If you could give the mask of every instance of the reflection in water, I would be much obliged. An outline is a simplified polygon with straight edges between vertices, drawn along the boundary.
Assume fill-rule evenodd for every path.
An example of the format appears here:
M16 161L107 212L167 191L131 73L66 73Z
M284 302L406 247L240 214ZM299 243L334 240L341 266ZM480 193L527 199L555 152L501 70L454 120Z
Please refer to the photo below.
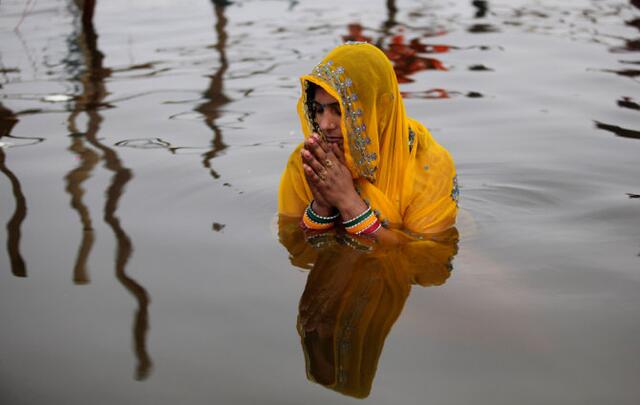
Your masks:
M474 0L471 2L472 6L476 9L475 16L475 18L484 18L488 12L489 7L488 6L488 1L484 0Z
M477 92L473 91L465 93L463 93L456 91L449 91L445 89L439 88L430 89L430 90L415 92L401 92L402 97L405 99L447 99L456 96L462 96L470 98L480 98L484 97L482 93Z
M496 33L500 31L498 28L490 24L472 24L467 30L468 32L473 33L485 34L486 33Z
M85 191L82 187L82 183L89 178L92 171L99 160L99 156L91 149L85 146L83 140L83 134L71 133L72 143L69 150L76 154L80 162L77 168L69 172L66 177L67 185L66 190L72 197L71 204L72 208L78 212L82 225L82 240L78 251L73 273L73 281L77 284L85 284L89 282L86 266L88 257L94 242L94 233L89 211L82 199Z
M632 78L632 79L637 77L640 76L640 70L638 69L622 69L618 70L608 69L604 69L603 72L614 73L620 76ZM640 42L638 50L640 51Z
M359 23L351 23L347 25L347 34L342 36L343 41L356 41L373 43L383 51L392 62L399 83L409 83L415 81L410 76L420 71L431 70L448 71L447 67L437 58L424 55L446 53L459 48L441 44L423 44L420 38L413 38L407 41L402 33L403 27L393 30L396 26L401 25L395 20L398 10L394 0L387 0L387 18L382 24L380 37L375 40L371 37L364 34L364 27ZM419 92L402 94L407 97L426 99L446 99L453 95L460 95L460 92L451 92L441 88L437 88ZM475 18L484 18L488 12L488 1L478 0L471 3L477 9ZM487 24L476 24L469 29L473 32L494 32L498 30ZM471 65L468 70L477 71L493 71L484 65ZM480 92L470 92L465 95L472 98L484 97ZM434 31L430 36L446 34L446 31ZM487 47L479 47L479 49L487 49ZM397 30L401 33L393 33Z
M640 38L630 39L626 38L622 38L624 42L624 45L610 48L610 51L614 53L623 53L636 52L640 51ZM626 25L634 27L640 30L640 18L636 18L629 21L625 21ZM635 0L631 0L630 4L639 7L640 1ZM637 76L637 73L632 75L628 74L620 73L619 74L630 76L633 77Z
M624 41L624 45L610 48L610 51L614 53L621 53L636 52L640 51L640 39L625 39Z
M623 128L619 126L607 124L596 121L595 120L595 124L598 129L606 130L607 131L612 132L616 135L625 138L640 139L640 131Z
M450 275L451 262L457 251L458 234L455 228L438 236L437 240L427 240L415 241L389 248L372 249L365 240L358 240L346 235L322 234L311 237L307 241L296 220L280 218L280 242L288 249L292 265L311 270L300 301L297 327L304 353L308 379L346 395L364 399L369 395L385 339L401 312L411 289L411 285L435 286L444 284Z
M432 57L423 56L423 54L445 53L450 51L452 47L445 45L431 45L421 43L419 38L412 39L407 43L403 34L398 34L394 35L387 33L389 43L385 47L384 42L387 37L384 36L374 43L385 53L392 63L399 83L407 83L415 81L408 76L417 72L425 70L435 70L446 71L448 70L440 60ZM357 23L352 23L347 25L348 34L342 36L343 41L360 41L373 43L372 38L363 34L363 28L361 24Z
M74 21L74 31L68 42L71 54L67 59L67 66L69 71L82 85L82 93L77 96L75 104L67 121L72 145L68 149L78 157L79 163L75 169L69 172L65 178L67 184L66 190L71 196L71 207L78 212L82 226L82 239L76 257L73 274L73 281L77 284L85 284L89 282L89 278L86 266L95 238L90 213L82 198L85 192L81 184L90 177L93 170L100 159L99 154L85 144L85 139L96 139L102 117L95 111L102 106L102 101L106 96L106 90L103 83L103 78L110 75L110 70L102 68L102 63L104 56L97 48L97 36L93 28L92 20L95 7L95 0L84 1L78 0L75 5L82 10L80 21ZM86 133L82 133L77 129L75 121L83 111L87 112L89 120ZM76 55L82 56L82 61L73 60Z
M363 28L361 24L357 23L352 23L347 25L348 33L347 35L343 35L342 38L344 42L352 41L353 42L373 42L371 37L363 35Z
M476 23L470 25L467 31L473 34L489 34L497 32L501 32L499 28L491 24L483 23ZM489 12L489 2L485 0L474 0L470 3L476 10L474 17L480 19L486 17Z
M476 65L470 65L468 69L472 71L492 71L494 70L482 64L478 64Z
M5 163L5 153L3 147L0 145L0 170L9 180L11 184L15 201L15 211L11 218L7 224L7 249L10 260L11 268L12 273L17 277L27 277L27 272L25 263L20 252L21 226L26 216L27 212L26 200L19 181L13 172L8 169ZM5 137L9 137L12 130L18 120L14 113L0 104L0 140Z
M382 35L375 41L370 37L365 35L363 26L358 23L352 23L347 25L348 34L342 36L343 41L356 41L373 43L383 51L391 61L399 83L407 83L415 81L408 77L417 72L427 70L437 70L444 71L448 70L440 60L432 57L424 56L424 54L447 53L453 48L447 45L433 45L421 43L420 38L413 38L407 43L402 33L393 33L393 28L398 25L395 17L398 11L395 0L387 0L387 19L383 22L381 30ZM447 96L436 98L447 98ZM444 34L444 31L437 34Z
M500 31L497 27L491 24L485 23L475 23L468 27L467 30L468 32L477 34L478 33L482 34L487 33L495 33ZM471 5L476 9L474 17L478 19L482 19L486 17L489 11L489 6L488 1L484 0L472 0Z
M113 172L112 180L106 192L106 200L104 208L104 220L113 230L117 243L115 263L116 279L136 298L138 305L133 324L134 350L138 361L135 378L139 380L144 379L149 375L152 363L146 349L146 335L149 327L148 316L149 295L143 287L126 274L126 266L133 250L132 242L122 227L116 214L119 201L127 184L133 176L131 170L124 166L115 151L98 140L97 136L102 120L98 110L107 107L104 100L108 94L104 82L111 74L111 70L103 67L104 56L97 47L97 36L92 23L95 0L76 0L77 9L82 11L80 22L81 28L76 41L83 58L85 70L78 76L83 88L68 119L69 128L72 134L72 144L70 148L81 160L80 165L66 176L67 190L72 196L71 206L79 213L83 227L83 238L74 270L74 281L81 283L88 281L85 266L94 239L89 212L82 202L83 191L81 184L88 177L100 158L97 152L83 144L83 138L96 150L101 153L107 170ZM87 130L82 134L76 128L75 120L82 111L88 116ZM76 15L76 28L79 21Z
M383 29L387 34L391 28L397 24L395 19L398 10L395 3L395 0L387 0L386 2L387 14L387 18L383 25Z
M639 104L635 102L629 97L623 97L623 98L617 101L618 106L622 108L626 108L640 111L640 104Z
M214 122L221 116L220 112L220 108L231 101L223 92L223 81L224 75L228 68L228 61L226 55L226 50L227 34L225 30L227 22L224 12L225 8L229 3L225 1L218 1L212 0L216 17L216 23L215 28L217 35L217 42L214 46L219 55L220 68L212 75L208 89L202 94L207 101L197 106L195 110L205 116L205 124L213 131L214 135L212 142L212 149L203 154L203 166L209 170L212 176L217 180L220 176L211 166L210 161L218 155L223 150L228 147L223 141L222 132L219 126Z
M418 38L414 38L407 43L405 41L404 35L399 34L392 37L387 49L383 49L388 57L393 63L397 78L399 83L406 83L415 81L408 77L417 72L427 70L435 70L446 71L448 70L440 60L431 57L421 56L422 53L442 53L449 52L450 47L445 45L428 45L422 44Z

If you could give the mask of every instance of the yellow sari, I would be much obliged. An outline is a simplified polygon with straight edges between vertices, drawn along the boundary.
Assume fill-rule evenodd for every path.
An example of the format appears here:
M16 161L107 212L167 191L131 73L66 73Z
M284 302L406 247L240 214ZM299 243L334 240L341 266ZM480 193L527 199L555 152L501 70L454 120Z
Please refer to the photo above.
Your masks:
M305 139L319 131L307 99L307 89L310 82L318 85L339 101L342 119L341 124L346 162L352 174L357 192L372 208L384 226L403 229L417 233L435 233L448 229L455 223L458 193L454 164L448 152L435 141L427 129L417 121L407 117L394 70L384 53L374 46L366 43L348 43L334 48L310 74L301 77L302 92L297 107ZM300 155L301 143L291 155L281 179L278 205L279 215L300 217L313 197L305 177Z

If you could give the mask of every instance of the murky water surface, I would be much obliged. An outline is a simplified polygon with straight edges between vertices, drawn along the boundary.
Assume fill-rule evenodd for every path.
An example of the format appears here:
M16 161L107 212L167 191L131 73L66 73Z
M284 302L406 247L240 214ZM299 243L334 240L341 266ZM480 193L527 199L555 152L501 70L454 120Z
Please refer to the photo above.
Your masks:
M5 404L224 403L352 403L356 395L373 404L603 404L637 404L640 400L640 320L640 9L637 1L319 1L144 1L98 0L93 21L83 25L75 1L7 1L0 3L0 221L5 225L0 233L0 402ZM292 256L278 240L275 216L278 179L289 154L301 138L295 107L299 75L309 71L324 54L345 39L365 39L377 44L394 60L409 114L425 123L456 160L461 188L460 240L369 255L340 244L307 253L303 244ZM300 268L316 263L311 273Z

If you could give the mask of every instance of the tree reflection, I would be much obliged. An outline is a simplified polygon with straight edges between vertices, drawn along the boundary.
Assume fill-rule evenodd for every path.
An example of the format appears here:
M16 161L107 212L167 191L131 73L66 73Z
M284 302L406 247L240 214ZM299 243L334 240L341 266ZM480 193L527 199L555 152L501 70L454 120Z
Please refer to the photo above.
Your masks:
M614 133L617 136L625 138L634 139L640 139L640 131L625 128L615 125L608 124L596 121L594 121L596 128Z
M83 238L74 270L74 281L81 282L88 280L85 270L86 262L93 240L90 216L87 208L82 202L83 191L81 184L90 174L99 159L96 151L100 153L105 163L105 168L113 173L110 184L107 188L103 219L111 228L117 241L115 264L115 274L117 279L137 300L138 305L133 324L134 351L138 362L136 369L135 378L141 380L149 375L152 363L146 349L146 337L149 327L148 314L149 296L146 290L126 273L126 267L133 251L133 243L123 228L117 215L118 204L126 186L133 176L132 171L123 165L117 153L99 140L97 135L103 119L98 110L109 106L104 101L108 94L105 84L105 79L111 76L111 70L103 66L104 55L98 50L97 37L92 21L95 4L94 0L75 0L76 9L74 8L77 37L74 43L78 46L84 68L77 78L81 84L82 88L68 119L68 125L72 135L72 144L69 149L80 157L81 163L67 175L67 190L72 196L71 206L79 213L83 227ZM88 116L87 130L83 133L76 129L75 119L83 112ZM82 143L84 138L95 151Z
M78 212L82 226L82 240L76 258L73 274L73 281L77 284L85 284L89 282L89 278L86 266L89 255L94 242L94 232L89 211L82 198L85 192L82 186L83 182L88 179L95 166L100 159L98 154L84 144L83 134L79 134L73 131L71 135L72 139L72 143L69 148L79 159L79 164L76 168L69 172L65 178L67 182L66 191L72 196L71 203L72 208Z
M472 0L471 4L475 9L475 13L474 17L477 19L482 19L486 17L489 11L489 2L486 0ZM499 28L493 25L485 23L474 23L466 30L471 33L492 33L499 32Z
M102 63L104 56L97 48L97 36L93 28L92 19L96 1L84 1L78 0L72 10L75 14L80 8L81 14L75 16L74 30L69 39L70 54L66 60L68 72L78 81L82 88L77 90L78 95L67 121L67 125L71 139L71 144L68 149L76 155L79 161L79 165L65 176L66 184L66 190L71 196L71 207L78 212L82 226L82 239L76 257L73 273L73 281L77 284L85 284L90 281L87 269L87 263L95 238L89 208L82 202L85 191L82 185L90 176L100 158L99 154L89 146L85 144L85 140L96 139L102 117L96 111L100 106L100 101L106 97L106 90L102 82L103 77L110 75L110 71L102 68ZM89 120L86 132L82 132L77 128L76 120L85 111Z
M472 0L471 4L476 10L475 14L475 18L484 18L487 14L489 9L488 2L489 1L483 0Z
M300 300L297 326L304 354L308 379L340 393L358 398L366 398L370 392L386 337L399 316L409 295L412 285L437 286L445 283L451 272L451 262L457 251L458 234L455 228L429 240L415 240L396 247L373 249L369 241L333 233L318 234L310 237L301 231L296 220L281 218L279 225L280 242L288 249L292 265L310 270L305 288Z
M207 101L197 106L195 110L204 116L205 123L213 132L214 136L211 144L212 148L203 155L203 164L210 172L212 176L217 180L220 176L211 166L211 160L228 147L223 141L222 131L215 121L221 116L221 109L224 105L229 103L230 99L224 94L223 89L224 75L229 67L226 55L226 45L228 37L225 28L226 28L227 20L224 14L225 8L229 3L226 1L220 1L212 0L213 5L216 18L215 30L217 35L217 43L213 46L218 52L220 65L218 69L211 77L208 89L202 94Z
M396 25L396 20L395 20L397 12L397 9L395 0L387 0L386 2L387 14L387 18L384 23L383 25L383 29L384 29L386 33L394 26Z
M636 52L640 51L640 38L622 38L624 45L610 48L611 52L616 53L625 53ZM626 25L636 28L640 31L640 18L636 18L629 21L625 21ZM636 0L631 0L630 3L634 6L640 8L640 1ZM634 70L627 70L627 76L638 76L637 69L635 75L629 74ZM623 72L619 74L625 75Z
M19 277L27 277L26 264L20 252L21 226L27 214L27 209L26 200L22 190L21 185L17 177L6 165L6 158L4 150L0 145L0 171L8 178L11 185L15 202L15 210L11 218L6 225L7 231L7 249L10 260L11 270L14 276ZM0 140L6 137L9 137L13 128L18 121L17 115L10 110L6 108L0 102Z

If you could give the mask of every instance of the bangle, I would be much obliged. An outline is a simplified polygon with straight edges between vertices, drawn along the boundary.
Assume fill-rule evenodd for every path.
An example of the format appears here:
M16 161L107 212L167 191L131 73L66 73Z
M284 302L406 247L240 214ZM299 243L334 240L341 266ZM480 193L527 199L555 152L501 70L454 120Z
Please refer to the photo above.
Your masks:
M361 232L360 235L370 235L378 231L382 226L382 225L379 220L376 220L373 224Z
M344 227L347 228L354 226L361 222L367 217L372 214L371 208L369 205L366 210L354 218L343 222Z
M357 224L351 227L346 228L347 232L351 234L359 234L370 227L371 226L377 221L377 218L372 213L368 216L364 219L364 220Z
M329 217L321 216L314 212L311 206L312 206L313 200L307 207L304 213L302 220L303 225L307 228L313 230L326 230L332 228L334 225L334 220L338 218L339 214Z
M307 229L316 230L325 230L329 229L333 227L333 223L319 223L312 220L309 216L307 211L305 211L305 212L302 219L302 223Z
M332 223L339 217L339 213L337 213L331 216L322 216L318 214L313 210L312 205L314 201L315 200L312 200L307 207L306 212L308 215L310 219L317 223L323 224L328 223Z
M365 211L356 217L350 220L343 222L345 229L349 234L358 235L368 235L377 232L380 228L381 224L369 205Z

